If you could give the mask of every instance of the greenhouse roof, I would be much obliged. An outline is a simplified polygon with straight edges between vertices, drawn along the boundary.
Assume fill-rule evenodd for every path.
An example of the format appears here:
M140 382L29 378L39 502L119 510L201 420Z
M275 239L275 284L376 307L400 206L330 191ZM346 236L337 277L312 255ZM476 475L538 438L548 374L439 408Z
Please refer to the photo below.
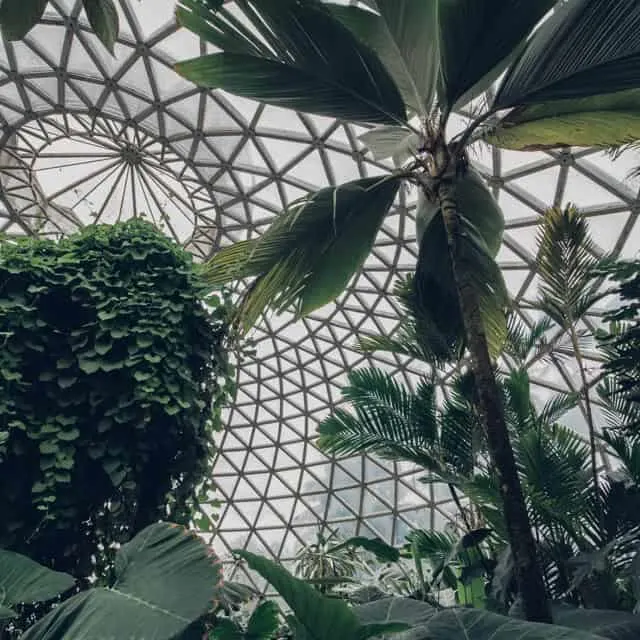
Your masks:
M325 118L300 115L195 87L173 72L173 62L206 52L208 47L174 23L174 0L119 0L121 33L112 58L86 25L79 0L52 0L44 19L22 42L0 43L0 232L10 235L38 234L55 238L89 224L140 215L155 222L202 261L219 247L260 234L285 204L319 187L384 172L384 165L371 159L357 138L364 130ZM388 217L364 269L337 302L296 323L289 316L267 317L254 332L257 355L240 369L238 393L221 438L216 478L223 502L216 545L220 551L243 546L282 557L290 557L301 542L311 540L324 522L344 534L378 535L398 543L411 525L442 527L454 514L447 492L421 482L413 467L366 458L335 461L327 458L312 445L317 424L339 400L346 370L371 362L353 348L357 334L391 331L400 315L389 293L397 276L415 267L415 193L404 191ZM507 220L504 245L498 259L519 312L528 323L536 316L530 306L536 295L535 253L537 225L546 207L574 202L587 216L599 250L634 257L640 242L638 183L626 178L638 161L631 153L614 160L604 152L585 149L560 152L515 153L478 147L472 160L497 194ZM553 390L576 390L579 382L566 340L549 360L533 362L530 372L538 399ZM420 370L414 363L380 355L374 362L412 383ZM578 432L585 433L581 409L575 409L568 418ZM597 375L597 361L589 361L591 376Z

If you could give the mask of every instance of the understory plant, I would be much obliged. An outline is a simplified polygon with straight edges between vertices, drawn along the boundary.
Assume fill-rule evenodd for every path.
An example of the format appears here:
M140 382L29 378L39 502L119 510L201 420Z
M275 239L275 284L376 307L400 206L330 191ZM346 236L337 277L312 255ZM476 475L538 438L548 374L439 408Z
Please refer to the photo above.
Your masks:
M76 583L70 575L52 571L19 554L0 549L0 586L2 590L2 605L0 609L0 629L3 633L12 631L12 621L19 616L11 607L58 598L57 604L49 613L19 636L23 640L43 640L135 638L150 640L185 640L202 637L203 627L201 621L216 604L222 584L221 564L211 550L196 534L174 524L159 522L146 528L118 550L113 578L103 586L95 587L70 596Z
M223 249L211 260L209 274L212 285L254 277L241 306L240 322L248 329L266 308L306 315L337 297L366 260L378 231L402 184L414 188L418 193L417 232L419 255L413 287L414 303L421 307L423 337L439 343L443 356L468 351L477 389L477 407L487 435L487 447L496 473L519 586L529 620L550 620L541 571L535 561L535 547L493 364L506 337L506 290L495 259L501 245L504 222L500 207L469 159L468 147L480 138L497 146L522 150L622 144L640 137L638 110L640 43L637 26L640 8L636 0L546 0L538 2L479 0L372 0L358 7L315 0L179 0L178 21L214 47L213 53L177 64L177 71L193 82L272 105L376 127L361 138L376 159L400 158L400 166L380 177L367 177L319 190L289 205L262 236ZM458 134L449 137L451 115L468 104L473 115ZM481 99L498 78L490 99Z
M292 638L298 640L332 640L336 638L347 640L363 640L371 637L404 640L510 640L514 638L545 640L634 640L640 632L640 617L624 612L592 609L586 610L568 606L553 606L554 625L535 623L477 608L455 607L444 607L413 598L373 596L372 601L353 606L338 598L325 596L305 582L294 577L276 563L245 551L238 551L238 555L246 561L249 568L257 572L271 585L286 604L287 632L275 634L275 623L269 627L271 635L256 636L262 638ZM223 640L249 638L249 635L217 635L211 636Z
M147 222L135 220L111 226L96 226L58 242L30 239L0 244L0 336L0 508L4 514L0 526L0 546L26 554L49 567L70 572L78 578L105 574L113 558L113 544L124 542L146 526L167 516L186 525L199 505L209 509L212 496L213 432L221 426L220 412L232 389L233 377L226 353L229 344L228 301L219 296L205 301L203 285L189 255Z
M593 304L598 261L590 256L591 243L586 223L571 206L564 210L551 209L545 214L539 239L539 261L544 265L542 307L554 311L554 319L546 315L531 327L511 316L504 351L507 372L496 376L501 399L547 591L554 600L564 599L590 607L632 609L637 599L636 589L640 525L638 496L640 489L640 444L608 429L601 437L619 464L615 472L594 476L595 432L586 444L570 429L561 425L563 415L588 393L586 386L579 392L552 395L539 409L533 404L527 367L533 358L551 355L559 338L552 326L564 318L572 321L562 328L584 343L586 337L575 328ZM393 460L412 462L429 474L422 480L446 484L457 507L466 536L477 536L479 531L490 531L484 550L476 549L474 562L457 563L466 587L482 574L495 605L507 608L520 596L514 577L508 531L497 478L490 460L484 426L477 409L477 383L472 371L463 372L452 378L444 402L437 401L438 391L434 376L439 362L420 338L419 318L410 306L411 277L398 283L395 294L405 314L393 335L361 337L358 348L367 353L386 351L424 361L426 374L410 389L388 373L377 368L350 371L343 395L350 407L337 409L319 425L318 447L330 455L345 456L366 453ZM431 559L451 554L457 540L434 532L416 531L423 550L412 555ZM582 284L575 293L566 291L565 280L555 279L550 264L559 261L555 247L566 261L559 269L569 283ZM449 574L448 585L456 589L457 579ZM436 573L445 577L443 564Z

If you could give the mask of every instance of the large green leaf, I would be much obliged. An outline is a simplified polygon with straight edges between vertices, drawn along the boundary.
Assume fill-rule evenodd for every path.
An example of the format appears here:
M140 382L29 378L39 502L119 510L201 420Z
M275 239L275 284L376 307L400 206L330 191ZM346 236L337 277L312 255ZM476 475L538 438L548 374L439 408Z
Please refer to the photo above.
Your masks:
M390 624L382 624L362 625L351 608L343 600L326 598L315 589L301 580L295 578L279 565L269 560L246 551L236 551L238 555L247 561L249 568L257 572L271 584L291 609L303 637L309 640L334 640L338 638L361 640L380 634L386 629L393 630L406 628L406 625Z
M556 624L575 629L586 631L610 640L637 640L640 636L640 616L622 611L591 609L581 609L568 606L553 607L553 617Z
M53 571L44 567L25 556L5 550L0 550L0 605L2 609L0 617L9 617L12 613L10 607L24 603L28 604L47 601L74 587L75 582L74 578L64 573Z
M48 0L3 0L0 3L0 25L3 36L10 40L19 40L25 37L30 30L38 23L41 18L48 3Z
M119 19L117 10L113 0L83 0L83 5L89 21L95 33L112 55L114 54L114 46L118 36L119 26Z
M218 1L181 0L176 14L180 23L222 51L179 63L175 69L183 76L201 86L223 89L232 93L278 106L341 119L386 124L401 124L406 121L404 102L391 76L374 52L362 43L317 0L242 0L237 7L242 13L242 23Z
M177 637L199 618L214 606L221 577L220 563L204 542L195 534L175 525L159 523L148 527L120 549L116 557L116 579L112 588L98 588L83 592L71 598L53 610L23 636L23 640L95 640L99 638L144 638L148 640L169 640Z
M382 621L400 621L409 623L412 629L391 636L395 640L453 640L458 638L468 640L601 640L605 637L566 627L528 622L476 609L455 608L440 610L420 601L401 598L387 598L354 608L361 621L369 624Z
M438 7L442 69L443 97L448 106L466 103L487 89L491 81L497 79L496 68L514 52L557 0L439 0Z
M377 13L352 6L329 5L332 13L342 22L364 43L372 48L383 62L395 81L407 106L413 111L422 115L428 114L433 103L439 64L437 24L436 14L437 0L376 0Z
M574 0L558 3L553 14L532 37L517 60L509 69L492 105L497 109L547 103L552 101L599 97L640 88L640 4L635 0ZM584 111L598 111L592 108Z
M557 100L535 104L512 110L493 127L486 131L485 140L499 147L517 150L532 150L553 148L563 146L601 146L606 147L628 143L640 139L640 90L635 89L611 94L565 100Z
M504 218L497 203L477 172L470 167L465 174L457 177L454 186L454 195L461 220L462 231L458 239L457 274L472 284L478 298L485 330L492 357L498 357L507 335L505 310L508 303L506 288L502 275L494 259L501 245L504 225ZM439 333L453 345L464 336L464 327L443 218L438 203L426 199L418 213L417 231L420 247L414 283L415 298L423 316L429 317Z
M298 315L304 315L330 302L342 292L352 277L362 265L371 250L378 230L399 189L400 177L361 179L335 187L324 188L293 204L275 220L261 238L231 246L222 250L211 260L206 269L211 283L217 285L231 280L252 276L259 276L245 297L241 310L245 328L252 326L267 307L279 312L293 307Z
M389 597L355 607L354 610L359 620L365 624L375 624L393 620L401 621L411 626L409 630L389 636L395 640L416 640L429 637L422 634L426 626L437 610L421 601L407 598ZM385 640L388 636L382 636Z
M361 536L356 536L348 539L336 547L332 548L333 553L340 549L347 548L361 548L375 555L377 560L384 563L393 562L397 562L400 558L400 554L399 550L385 542L380 538L368 538Z

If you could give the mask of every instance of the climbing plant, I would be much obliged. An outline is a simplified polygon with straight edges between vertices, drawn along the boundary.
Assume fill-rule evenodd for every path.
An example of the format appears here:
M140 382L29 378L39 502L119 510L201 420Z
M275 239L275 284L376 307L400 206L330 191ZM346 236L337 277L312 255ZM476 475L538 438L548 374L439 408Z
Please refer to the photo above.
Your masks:
M231 305L227 294L203 298L204 290L190 256L147 222L136 220L111 226L95 226L60 242L32 238L0 245L0 509L0 546L24 553L48 566L84 577L109 565L114 546L161 517L185 524L191 519L193 506L211 499L212 433L221 426L220 412L233 388L233 371L226 354L232 340L227 319Z

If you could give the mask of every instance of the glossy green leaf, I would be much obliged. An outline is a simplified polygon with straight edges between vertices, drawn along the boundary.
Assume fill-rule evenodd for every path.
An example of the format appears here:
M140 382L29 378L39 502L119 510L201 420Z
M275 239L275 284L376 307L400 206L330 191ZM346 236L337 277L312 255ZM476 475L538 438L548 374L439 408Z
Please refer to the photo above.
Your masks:
M0 604L7 608L22 603L28 604L47 601L74 587L75 581L73 577L65 573L53 571L37 563L25 556L6 550L0 550Z
M547 103L552 101L599 97L640 88L640 4L635 0L574 0L558 3L553 14L532 37L519 57L506 74L493 103L495 109ZM584 112L593 112L599 109L588 108Z
M294 203L274 221L267 231L257 240L237 244L220 251L206 267L208 280L215 284L250 276L259 276L245 296L241 310L245 328L252 326L267 307L279 312L293 307L299 315L304 315L328 303L340 294L363 263L372 248L377 232L394 199L400 184L399 177L361 179L335 187L324 188Z
M83 0L84 9L90 24L97 36L112 55L114 54L114 46L118 36L119 28L119 19L117 10L113 0Z
M637 640L640 636L640 616L624 611L593 609L580 609L566 605L553 607L553 617L556 624L594 634L610 640Z
M40 20L48 3L48 0L3 0L0 3L0 25L3 36L10 40L19 40L25 37L28 33Z
M385 67L371 49L363 44L317 0L276 0L267 1L247 0L238 7L250 26L249 30L218 3L203 4L197 0L181 0L177 13L179 22L223 51L178 63L175 68L181 75L201 86L223 89L231 93L281 107L348 120L386 124L401 124L406 121L405 107L398 89Z
M406 104L412 111L423 115L428 114L433 103L439 64L437 25L436 12L437 0L376 0L377 13L352 6L329 5L331 12L342 22L364 43L373 49L385 65L396 83Z
M470 281L477 295L492 357L498 357L507 335L506 312L508 297L502 275L494 259L501 245L504 226L504 219L500 208L478 173L471 168L466 174L457 178L454 188L458 211L461 218L462 232L458 241L459 251L457 267L460 276ZM443 219L438 203L427 199L421 201L417 224L418 237L420 248L415 278L413 282L413 295L425 327L433 327L430 331L434 337L439 337L452 351L456 351L456 344L464 339L464 328Z
M175 525L164 523L158 523L149 526L118 551L115 568L116 580L111 588L95 588L78 594L51 611L23 636L24 640L62 640L70 637L76 640L94 640L99 637L119 638L132 637L143 637L148 640L168 640L178 637L196 620L213 608L221 578L220 563L212 552L197 535Z
M334 552L341 548L350 547L363 549L375 555L378 562L397 562L400 558L400 554L399 550L385 542L380 538L368 538L360 536L356 536L348 539L337 547L335 547L331 550Z
M438 0L438 13L442 67L443 100L449 107L465 104L488 88L490 81L497 79L496 68L510 56L522 44L533 29L555 3L555 0Z
M566 100L560 100L535 104L511 111L486 133L484 140L499 147L517 150L534 150L554 148L566 146L596 146L607 147L621 145L640 139L640 88L613 94Z
M268 640L274 636L278 629L279 625L279 610L277 604L272 601L265 601L256 608L248 621L246 634L247 640Z

